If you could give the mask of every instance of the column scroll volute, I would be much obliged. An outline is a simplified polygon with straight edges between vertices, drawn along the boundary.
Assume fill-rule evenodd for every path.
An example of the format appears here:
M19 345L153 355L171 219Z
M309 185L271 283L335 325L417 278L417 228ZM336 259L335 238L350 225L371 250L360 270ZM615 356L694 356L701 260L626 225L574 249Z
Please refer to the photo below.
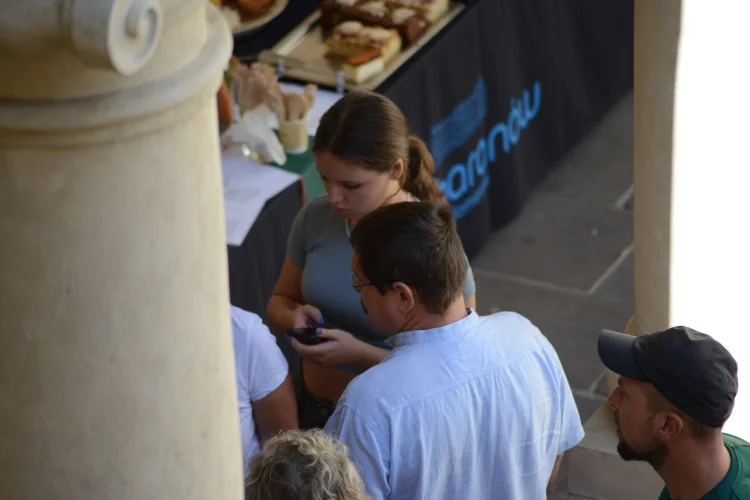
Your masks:
M159 43L163 24L163 13L159 0L67 0L65 7L72 48L79 58L89 66L113 70L124 76L130 75L140 70L152 57Z
M0 50L8 56L15 54L25 57L33 57L52 47L67 43L75 54L89 67L110 70L126 76L135 73L148 63L158 46L163 26L163 11L159 0L12 0L3 6L3 14L0 18Z
M0 78L0 99L19 100L58 100L91 97L159 80L187 65L206 43L207 23L206 11L211 5L205 0L5 0L0 18L0 76L13 74L15 78Z

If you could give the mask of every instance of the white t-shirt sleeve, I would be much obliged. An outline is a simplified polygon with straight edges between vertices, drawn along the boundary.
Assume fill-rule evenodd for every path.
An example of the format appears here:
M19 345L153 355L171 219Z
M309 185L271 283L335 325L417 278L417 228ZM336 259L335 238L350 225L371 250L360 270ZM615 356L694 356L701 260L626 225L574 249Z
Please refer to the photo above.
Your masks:
M250 401L260 400L278 388L288 375L288 364L286 359L277 344L276 339L267 327L257 315L248 312L245 329L247 336L247 385Z

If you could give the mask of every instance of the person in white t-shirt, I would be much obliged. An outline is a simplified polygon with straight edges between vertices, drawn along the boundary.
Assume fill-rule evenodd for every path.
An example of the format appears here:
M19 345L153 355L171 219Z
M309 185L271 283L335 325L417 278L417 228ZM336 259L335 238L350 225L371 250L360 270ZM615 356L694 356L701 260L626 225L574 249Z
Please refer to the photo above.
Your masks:
M231 313L236 370L236 376L243 459L243 472L247 477L250 458L260 450L261 445L281 431L298 429L298 415L294 390L288 370L288 363L276 343L275 338L257 315L232 306Z

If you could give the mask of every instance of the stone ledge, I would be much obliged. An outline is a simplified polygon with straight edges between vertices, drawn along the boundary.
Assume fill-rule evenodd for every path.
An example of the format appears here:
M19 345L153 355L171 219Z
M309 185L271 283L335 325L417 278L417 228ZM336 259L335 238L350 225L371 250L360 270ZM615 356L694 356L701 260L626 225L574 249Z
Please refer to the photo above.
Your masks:
M612 411L605 404L584 424L585 436L579 445L568 452L568 467L567 488L568 494L581 496L595 500L608 500L657 499L663 487L663 482L650 465L642 462L625 462L619 456L616 450L618 440L616 436Z

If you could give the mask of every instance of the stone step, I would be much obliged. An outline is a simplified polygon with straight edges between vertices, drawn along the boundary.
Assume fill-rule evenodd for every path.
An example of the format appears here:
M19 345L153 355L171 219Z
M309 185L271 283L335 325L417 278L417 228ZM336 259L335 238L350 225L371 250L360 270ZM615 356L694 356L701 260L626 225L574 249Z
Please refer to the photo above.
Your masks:
M567 492L571 495L598 500L610 500L657 499L664 485L661 479L649 464L642 462L626 462L621 459L616 450L618 439L616 435L613 411L605 404L584 424L585 436L579 445L567 453Z

